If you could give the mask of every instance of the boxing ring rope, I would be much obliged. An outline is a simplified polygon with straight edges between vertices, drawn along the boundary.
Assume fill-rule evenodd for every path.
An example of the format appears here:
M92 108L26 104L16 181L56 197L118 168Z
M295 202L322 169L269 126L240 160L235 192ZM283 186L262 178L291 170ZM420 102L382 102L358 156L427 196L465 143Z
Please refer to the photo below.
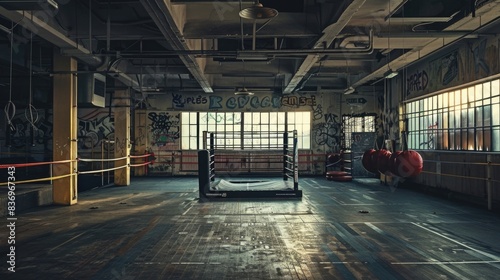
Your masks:
M4 164L0 164L0 169L17 168L34 167L32 166L50 165L50 177L41 178L15 181L15 185L27 183L32 183L46 181L50 181L52 184L52 181L72 176L107 172L123 168L130 167L140 167L154 163L152 160L142 163L132 164L126 164L121 166L110 168L95 170L82 171L78 171L63 175L52 176L52 166L55 164L61 164L73 162L97 162L106 161L108 162L122 160L129 158L134 159L146 158L151 157L152 154L146 154L142 155L133 155L116 158L106 159L94 159L78 158L75 160L66 160L56 161L40 162L22 163ZM4 186L9 184L9 182L0 182L0 186Z
M28 163L6 164L2 164L0 165L0 169L17 168L29 167L36 166L46 165L50 165L50 177L24 180L11 182L12 183L18 184L38 182L43 181L50 181L59 179L71 176L76 175L76 173L72 173L63 175L56 176L52 176L52 165L55 164L59 164L72 162L76 162L78 160L61 160L61 161L39 162ZM5 186L9 184L9 182L0 182L0 186Z

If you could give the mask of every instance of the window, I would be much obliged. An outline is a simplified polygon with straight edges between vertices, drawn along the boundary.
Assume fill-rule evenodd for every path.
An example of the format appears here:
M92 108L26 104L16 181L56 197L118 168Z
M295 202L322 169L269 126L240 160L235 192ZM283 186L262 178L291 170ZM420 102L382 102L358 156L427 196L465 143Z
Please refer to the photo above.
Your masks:
M351 137L352 133L357 132L375 132L375 115L358 116L354 116L346 115L343 118L344 127L345 143L345 148L350 148L352 144L353 140Z
M408 141L409 148L414 149L443 150L494 151L500 151L500 99L500 78L459 89L443 93L407 103L406 108L409 134Z
M201 149L203 144L203 131L216 132L224 137L219 136L215 139L217 147L224 147L221 149L281 149L283 146L283 132L289 131L289 143L292 143L292 131L297 129L298 139L298 149L310 149L311 116L309 112L200 112L198 113L186 112L181 113L181 129L182 149Z

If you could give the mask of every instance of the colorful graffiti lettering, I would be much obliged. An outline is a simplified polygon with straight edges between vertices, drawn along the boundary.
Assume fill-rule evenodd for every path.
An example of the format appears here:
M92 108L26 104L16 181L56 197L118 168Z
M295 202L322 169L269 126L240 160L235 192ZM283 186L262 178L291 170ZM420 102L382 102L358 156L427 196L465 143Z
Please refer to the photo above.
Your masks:
M308 97L300 96L276 96L272 95L264 96L236 96L224 97L217 95L204 96L186 97L181 94L172 93L172 106L175 108L184 108L189 105L201 106L208 106L207 110L230 109L228 110L241 109L259 109L288 107L294 107L296 108L308 106L316 106L317 104L315 96Z
M279 108L281 104L281 97L273 97L267 96L260 98L257 96L251 96L253 97L248 96L230 97L223 103L223 98L219 96L210 96L209 109L224 109L223 104L225 104L226 109L242 109L249 105L251 107L256 109L261 108Z

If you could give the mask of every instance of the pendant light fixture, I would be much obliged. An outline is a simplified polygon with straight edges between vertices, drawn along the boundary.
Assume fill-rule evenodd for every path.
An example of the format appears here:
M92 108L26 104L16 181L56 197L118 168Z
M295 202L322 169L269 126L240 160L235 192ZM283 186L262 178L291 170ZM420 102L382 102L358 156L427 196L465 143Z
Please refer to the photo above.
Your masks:
M261 3L257 0L253 6L243 9L238 13L241 18L253 20L266 19L270 19L275 17L278 15L278 11L276 9L264 7Z

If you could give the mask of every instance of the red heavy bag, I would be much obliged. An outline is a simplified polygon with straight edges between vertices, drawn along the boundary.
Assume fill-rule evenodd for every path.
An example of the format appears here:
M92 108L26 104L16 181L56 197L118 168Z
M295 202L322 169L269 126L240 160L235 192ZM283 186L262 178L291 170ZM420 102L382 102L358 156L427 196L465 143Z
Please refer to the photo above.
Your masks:
M405 178L410 177L414 177L420 174L423 168L423 160L421 156L418 152L411 150L406 151L402 151L395 159L394 166L394 171L396 171L396 175Z
M392 154L389 150L383 149L382 149L378 151L377 158L377 167L378 171L384 174L385 173L389 170L390 166L390 158Z
M371 149L366 151L365 151L362 158L362 164L365 169L369 172L376 173L377 171L377 166L375 161L374 160L374 154L376 155L377 151L373 149Z
M397 173L397 168L395 163L396 159L397 156L403 152L404 151L397 151L393 153L392 153L389 159L389 172L396 176L400 176Z

